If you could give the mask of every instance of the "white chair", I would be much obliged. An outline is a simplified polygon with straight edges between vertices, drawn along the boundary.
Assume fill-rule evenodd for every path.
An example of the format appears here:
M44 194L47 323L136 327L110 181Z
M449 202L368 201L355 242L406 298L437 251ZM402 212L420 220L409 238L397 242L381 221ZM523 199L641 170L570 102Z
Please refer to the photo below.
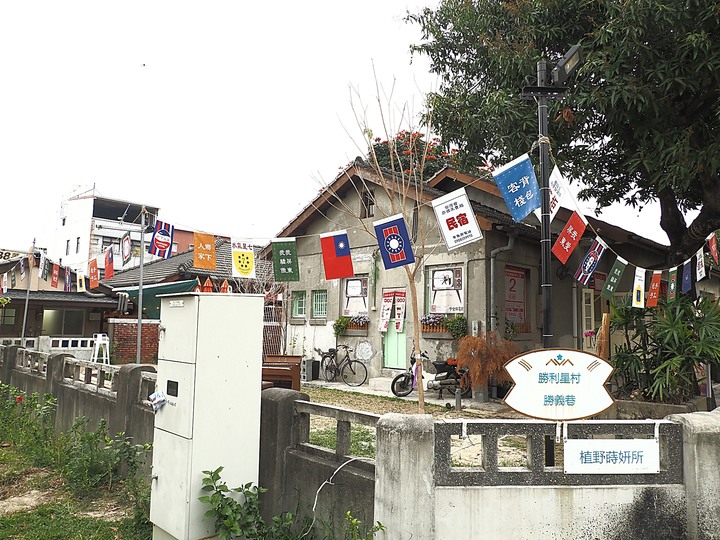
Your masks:
M98 334L93 334L94 343L94 347L91 360L95 362L101 361L105 364L110 364L109 353L110 343L107 334L102 333ZM100 351L102 348L102 360L99 360Z

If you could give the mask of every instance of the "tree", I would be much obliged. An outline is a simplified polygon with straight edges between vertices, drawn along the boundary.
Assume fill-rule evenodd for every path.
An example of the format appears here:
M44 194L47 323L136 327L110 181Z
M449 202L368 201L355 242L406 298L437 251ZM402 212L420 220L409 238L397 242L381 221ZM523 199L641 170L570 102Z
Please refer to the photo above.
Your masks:
M569 177L582 182L581 199L595 198L598 210L618 200L638 209L651 201L660 201L661 226L670 240L669 263L688 259L720 225L720 11L714 1L635 0L631 2L570 0L443 0L438 7L407 15L407 20L421 26L422 40L410 50L429 56L432 71L442 78L440 89L427 97L433 113L431 124L446 144L455 144L461 149L459 159L468 166L481 166L488 155L503 163L528 151L537 131L537 109L532 102L520 101L520 88L533 85L537 61L545 57L551 67L576 43L582 44L585 61L569 82L563 101L551 102L549 134L553 156ZM699 214L689 226L684 219L684 211L699 208Z

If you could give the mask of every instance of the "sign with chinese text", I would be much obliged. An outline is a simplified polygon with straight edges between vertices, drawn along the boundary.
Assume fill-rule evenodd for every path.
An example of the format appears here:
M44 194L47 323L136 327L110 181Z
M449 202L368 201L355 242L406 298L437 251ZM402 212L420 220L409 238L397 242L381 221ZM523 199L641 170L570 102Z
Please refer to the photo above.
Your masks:
M272 239L272 252L274 275L276 281L300 281L297 252L297 248L295 238Z
M505 269L505 320L520 324L526 323L526 273L523 269L506 266Z
M459 189L432 201L439 227L442 232L448 251L473 242L483 238L464 187Z
M403 332L406 306L406 291L402 290L403 291L395 291L395 328L396 332Z
M528 154L524 154L499 168L492 173L496 183L514 220L519 222L535 209L540 207L540 191L531 161Z
M614 400L606 389L605 384L613 371L613 367L603 359L593 354L572 349L541 349L520 354L509 361L505 367L515 384L504 399L506 404L521 414L536 418L555 421L574 420L593 416L605 410L613 404Z
M92 289L99 287L99 275L97 259L92 259L89 263L89 288Z
M391 290L383 290L383 295L381 308L379 328L381 332L386 332L389 326L389 322L391 317L395 292L392 288Z
M651 474L660 472L659 442L656 438L650 439L565 439L564 444L564 473L569 474Z
M706 277L705 267L704 248L702 247L697 250L696 256L696 278L698 282Z
M216 270L217 263L216 254L215 238L213 234L193 232L193 267L211 270ZM234 264L235 260L233 256L233 262ZM233 264L233 272L235 269Z
M573 213L561 232L552 248L552 253L565 265L569 257L577 246L585 231L587 224L585 217L575 211Z
M435 313L462 314L464 311L464 286L463 271L462 267L454 267L452 268L430 269L430 312Z
M652 276L648 294L647 304L647 308L656 307L658 302L660 291L661 280L662 272L661 270L654 270Z
M549 199L550 221L551 223L556 216L567 189L567 183L557 165L553 170L549 178ZM537 208L534 213L539 221L542 219L541 210Z
M232 264L232 275L236 277L254 279L256 278L256 267L254 257L254 250L253 243L249 240L231 238ZM274 248L273 250L273 259L274 257Z
M645 308L645 297L644 293L646 272L645 268L636 267L633 289L632 300L632 307L637 308Z
M601 292L601 296L611 300L619 284L619 281L623 274L627 265L627 261L621 257L618 256L609 273L606 281L604 287Z

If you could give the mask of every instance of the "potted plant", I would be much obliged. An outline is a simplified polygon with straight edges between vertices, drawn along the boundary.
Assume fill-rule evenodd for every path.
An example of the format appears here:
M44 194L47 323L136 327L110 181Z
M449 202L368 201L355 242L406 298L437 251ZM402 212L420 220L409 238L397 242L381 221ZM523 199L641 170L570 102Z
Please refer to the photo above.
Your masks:
M468 368L474 391L474 396L481 401L488 401L488 387L491 379L497 382L512 382L504 366L510 359L520 353L519 347L513 342L504 338L496 332L489 332L483 336L465 336L460 339L457 357L459 368Z
M449 331L445 325L446 316L442 314L427 314L421 317L420 321L423 333L446 333Z
M465 316L461 314L452 315L444 317L443 322L444 326L450 333L454 339L459 339L467 334L467 320Z
M349 324L350 324L351 318L346 316L340 316L334 321L333 325L334 335L337 337L345 334L345 332Z

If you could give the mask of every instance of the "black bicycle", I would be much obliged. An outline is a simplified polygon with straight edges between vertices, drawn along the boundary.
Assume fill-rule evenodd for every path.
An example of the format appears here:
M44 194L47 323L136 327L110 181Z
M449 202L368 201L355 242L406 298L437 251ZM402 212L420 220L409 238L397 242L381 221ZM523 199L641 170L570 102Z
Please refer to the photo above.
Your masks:
M354 351L346 345L342 344L335 348L331 348L326 352L319 349L314 349L321 355L321 360L320 369L326 382L334 382L339 374L341 378L348 386L361 386L367 381L368 373L366 365L362 362L356 359L350 359L350 352Z

